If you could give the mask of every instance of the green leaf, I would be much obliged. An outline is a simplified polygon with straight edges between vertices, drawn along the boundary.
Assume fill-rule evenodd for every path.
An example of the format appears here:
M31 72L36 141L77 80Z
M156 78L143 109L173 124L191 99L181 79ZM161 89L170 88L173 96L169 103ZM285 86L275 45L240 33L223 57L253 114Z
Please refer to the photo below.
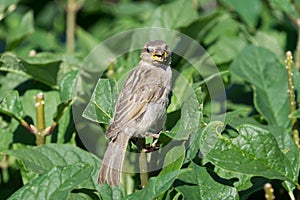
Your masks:
M1 162L3 157L2 153L3 151L8 149L10 144L13 142L13 135L9 130L8 128L1 128L0 131L0 139L1 137L0 144L0 162Z
M270 4L271 5L273 9L278 10L279 10L290 16L292 16L296 19L297 18L299 18L299 14L298 14L296 9L293 4L289 1L283 0L269 0Z
M98 80L97 84L93 92L93 94L88 104L83 113L83 116L88 119L99 123L109 124L109 123L112 118L114 110L115 105L118 97L118 93L115 80L109 79L101 79L99 80Z
M28 147L20 149L14 150L9 150L2 152L5 154L11 155L16 157L22 161L26 169L33 172L41 174L45 173L50 170L54 167L62 167L70 165L70 166L79 163L88 163L94 167L93 172L86 178L85 187L89 187L94 189L97 177L99 165L100 165L100 161L93 155L76 147L72 146L68 144L48 144L43 146L33 147Z
M164 192L169 189L175 180L176 179L183 174L191 170L189 169L181 169L179 170L173 171L169 173L156 177L154 177L150 178L147 186L141 190L137 191L132 194L127 198L128 200L133 199L154 199Z
M185 27L187 26L198 19L198 15L197 10L192 1L180 0L178 0L171 3L162 5L155 10L154 11L152 15L151 19L149 23L149 26L154 27L160 27L172 29L177 29L181 27Z
M66 199L71 191L77 186L86 180L90 175L93 167L88 164L77 163L77 164L67 166L63 167L54 167L48 172L38 177L31 182L27 184L20 189L8 198L11 199Z
M186 143L182 143L180 146L176 146L170 150L168 152L165 157L164 162L163 168L159 175L160 176L180 169L183 163L185 156L185 148L184 144Z
M5 96L10 92L19 86L20 86L29 79L28 77L20 76L19 74L11 73L6 73L6 75L5 76L0 75L0 86L1 84L0 91L0 96L1 98Z
M103 200L105 200L103 199L107 200L124 199L125 195L126 197L124 189L121 187L112 186L112 187L106 183L102 185L98 185L97 189L99 192Z
M257 31L254 37L255 41L254 44L257 46L259 46L267 49L271 51L276 54L276 55L281 56L284 54L284 50L282 47L283 44L286 39L284 34L282 34L275 32L269 32Z
M6 16L10 13L14 11L16 7L16 4L20 1L18 0L2 0L0 3L0 21Z
M34 32L34 18L33 13L32 11L28 11L27 13L20 18L20 21L18 26L16 26L11 34L7 36L7 41L8 45L7 49L11 50L22 42L30 35Z
M70 107L73 103L74 102L72 99L70 100L69 101L60 103L57 107L57 109L53 116L53 120L54 122L58 122L59 120L62 116Z
M243 1L237 0L222 0L222 3L226 5L231 9L232 9L237 12L246 23L252 28L254 28L256 25L259 17L261 13L262 8L262 4L260 0Z
M287 127L291 121L288 119L289 111L289 101L287 93L287 78L285 68L274 53L266 49L259 47L252 46L248 46L241 52L233 62L230 67L231 71L238 75L248 82L253 86L254 90L254 103L256 108L262 116L264 116L269 123L269 124L283 127ZM278 79L278 74L282 75L280 79Z
M11 72L36 79L37 80L50 86L55 87L56 85L57 72L58 72L61 61L59 57L55 56L56 55L42 53L35 56L24 59L18 57L12 53L6 52L0 56L0 71Z
M82 48L88 53L94 49L100 42L90 33L86 31L80 27L76 28L76 34L78 38L78 41Z
M235 188L215 181L206 168L199 166L192 162L189 166L192 170L188 173L183 174L179 179L179 183L176 190L182 193L185 199L239 199L237 191Z
M24 115L23 108L21 102L19 98L19 95L17 91L11 91L8 95L1 100L0 105L0 112L4 113L5 114L18 120L18 121L22 120L22 119Z
M300 109L297 110L293 112L288 116L291 118L300 118Z
M230 14L225 12L226 13L222 13L208 22L200 31L198 35L204 43L204 44L208 45L213 43L224 36L231 37L236 37L239 32L241 25L237 22L239 21L234 20Z
M189 136L190 135L199 128L199 125L201 120L202 114L202 102L199 102L199 97L194 93L201 93L201 90L197 89L195 90L197 91L192 90L192 88L187 85L189 83L185 82L185 83L180 81L180 83L184 83L183 86L184 84L185 91L179 91L178 96L176 92L177 91L179 90L172 91L174 92L173 96L177 95L176 96L175 99L180 98L179 101L174 102L180 106L181 106L181 113L180 118L177 122L172 128L171 131L165 132L164 133L164 134L173 139L180 140L187 140ZM181 105L177 103L179 103L180 101Z
M238 53L246 46L246 43L243 38L238 37L234 36L227 36L225 35L220 38L219 38L215 44L210 47L208 51L211 56L212 54L212 57L214 61L216 64L220 64L229 62L234 58L235 58ZM221 51L219 50L222 49Z
M253 176L262 176L271 179L275 179L286 180L294 183L295 175L293 165L288 158L284 155L279 147L277 142L273 135L268 131L253 125L244 124L239 126L237 130L239 134L234 138L229 138L220 134L223 130L224 124L221 122L215 121L217 122L212 122L203 130L200 142L200 148L205 160L220 168L231 171Z
M75 95L78 71L72 71L68 73L67 73L62 79L59 84L60 94L62 102L63 101L67 101L74 98Z

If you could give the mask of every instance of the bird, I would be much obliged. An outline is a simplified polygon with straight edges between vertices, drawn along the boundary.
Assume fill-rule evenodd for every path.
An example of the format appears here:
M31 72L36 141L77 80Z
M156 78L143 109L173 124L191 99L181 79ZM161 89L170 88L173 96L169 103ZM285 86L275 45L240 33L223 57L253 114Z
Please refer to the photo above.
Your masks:
M171 58L171 52L167 44L161 40L153 40L146 43L143 48L140 56L140 60L136 67L129 74L119 95L115 108L114 114L110 124L106 132L106 137L110 140L104 154L98 176L98 183L103 185L106 181L111 186L119 186L121 173L127 146L127 145L132 137L139 138L152 137L157 138L157 135L162 129L166 114L166 110L169 104L169 98L171 93L172 79Z

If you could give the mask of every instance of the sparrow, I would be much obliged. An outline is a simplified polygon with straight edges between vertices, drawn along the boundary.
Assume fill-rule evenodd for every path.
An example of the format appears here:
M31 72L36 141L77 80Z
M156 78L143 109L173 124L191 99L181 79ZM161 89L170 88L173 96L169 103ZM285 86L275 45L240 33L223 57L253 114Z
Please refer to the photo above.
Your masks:
M105 136L110 140L104 155L98 177L98 183L103 185L106 181L110 185L120 186L120 179L122 168L127 146L131 138L157 137L157 134L161 131L166 114L166 109L169 103L169 96L171 91L172 79L172 71L170 66L171 62L171 53L166 43L161 40L157 40L153 41L150 41L145 44L140 56L141 59L136 67L132 70L124 84L123 88L120 92L115 108L114 115L108 128Z

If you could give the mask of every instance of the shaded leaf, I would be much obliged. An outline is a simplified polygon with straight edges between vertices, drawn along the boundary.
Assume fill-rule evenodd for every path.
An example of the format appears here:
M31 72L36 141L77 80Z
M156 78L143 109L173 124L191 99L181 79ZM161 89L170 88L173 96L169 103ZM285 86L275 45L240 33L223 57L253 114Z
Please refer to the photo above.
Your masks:
M8 95L1 100L0 105L0 112L1 112L20 121L23 118L24 114L23 108L21 102L19 98L19 95L17 91L11 91Z
M13 142L13 134L6 128L7 129L1 128L0 131L0 139L1 137L0 144L0 162L2 161L3 155L1 152L3 152L3 151L8 149L10 144Z
M172 2L168 4L162 5L155 10L154 11L150 20L149 25L153 27L160 27L174 29L187 26L193 22L198 19L198 14L196 8L193 3L193 1L179 0Z
M115 80L109 79L100 79L97 83L97 84L93 92L93 94L88 104L83 113L83 116L88 119L96 122L101 123L109 124L109 122L112 118L114 110L115 105L118 97L118 93Z
M222 2L230 8L237 12L246 23L252 28L253 28L256 26L260 13L261 15L262 4L260 0L243 1L237 0L223 0Z
M77 186L81 183L85 181L91 174L92 168L89 164L84 164L81 163L62 167L55 167L46 173L36 178L30 183L27 184L20 189L8 198L11 199L66 199L71 191Z
M206 168L199 166L192 162L189 166L192 170L180 176L178 186L175 187L177 191L181 192L186 199L239 199L237 191L235 188L224 184L221 184L215 181L208 172Z
M57 109L53 116L53 120L54 122L58 122L59 120L62 116L70 107L73 103L74 102L72 99L70 100L69 101L60 103L57 107Z
M180 169L183 163L185 156L185 148L184 144L186 143L182 143L180 146L176 146L169 150L165 157L164 162L163 168L159 175L160 176L166 174L170 172L175 171Z
M6 52L0 56L0 71L3 71L16 73L25 76L33 78L46 84L50 86L55 87L56 83L57 73L59 69L59 66L61 62L60 58L54 55L50 54L39 54L33 57L29 57L25 59L20 58L15 55L12 53Z
M121 187L115 187L117 186L110 187L106 182L105 184L99 185L98 185L97 189L99 192L102 198L103 199L107 200L124 199L125 195L126 197L124 189Z
M275 54L268 50L260 47L248 46L241 52L233 62L230 67L231 71L243 78L245 81L250 82L254 89L254 100L255 106L261 115L265 117L269 124L274 125L285 127L289 126L290 120L288 119L289 111L289 101L287 93L287 78L285 68L281 63ZM278 79L278 74L282 75L280 79Z
M72 71L68 73L62 78L62 79L59 84L60 96L62 101L69 101L69 100L74 98L75 94L76 88L77 79L78 71Z
M3 153L14 156L21 160L27 170L35 172L40 174L45 173L50 170L54 167L62 167L70 165L73 165L77 163L88 163L94 167L93 172L86 178L85 187L94 188L96 181L98 172L98 168L101 162L93 155L76 147L72 146L68 144L48 144L43 146L33 147L28 147L20 149L14 150L8 150L3 152Z
M281 151L275 138L266 130L253 125L244 124L238 127L238 136L234 138L229 138L221 134L224 124L221 122L215 121L217 122L212 122L203 130L200 142L200 148L205 160L212 163L218 167L227 170L253 176L262 176L271 179L275 179L286 180L295 183L295 174L292 163L287 158Z
M147 186L141 190L137 191L126 198L129 199L154 199L164 192L169 189L175 180L177 178L183 174L188 172L191 169L180 169L182 170L178 170L156 177L150 178Z
M34 32L34 18L33 13L32 11L28 11L27 13L20 18L20 20L19 24L10 35L7 36L8 49L10 50L14 48L14 47L18 45L22 42L30 35Z
M273 9L282 11L283 12L294 17L295 18L299 18L299 15L296 10L292 3L288 1L282 0L269 0L270 4L273 8Z

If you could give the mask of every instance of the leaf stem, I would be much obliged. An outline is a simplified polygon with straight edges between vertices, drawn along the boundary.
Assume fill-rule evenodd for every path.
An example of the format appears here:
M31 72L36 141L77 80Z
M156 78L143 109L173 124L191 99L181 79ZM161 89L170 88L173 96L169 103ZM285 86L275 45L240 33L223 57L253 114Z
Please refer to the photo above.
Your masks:
M45 121L44 104L44 94L42 93L40 93L36 95L36 105L35 103L36 111L36 119L37 123L36 127L37 129L35 133L36 139L36 141L37 145L41 145L45 144L45 136L44 132L45 128Z
M296 109L296 104L295 89L293 75L293 70L292 66L293 62L293 57L291 52L289 50L286 54L286 59L285 61L288 79L288 91L290 106L290 113L293 113ZM291 124L293 131L293 137L295 142L299 149L300 149L299 138L299 133L297 128L296 127L297 119L295 118L291 118Z
M66 33L66 37L67 53L73 53L75 48L75 33L76 15L79 5L74 1L76 0L68 0L67 7L67 20L66 24L67 28Z
M139 162L140 175L141 183L141 187L144 188L148 183L147 163L147 159L146 154L144 150L145 144L145 138L138 138L137 143L137 147L140 153Z
M298 31L298 38L296 50L296 54L295 65L297 70L300 70L300 19L298 19L296 20L296 24Z

